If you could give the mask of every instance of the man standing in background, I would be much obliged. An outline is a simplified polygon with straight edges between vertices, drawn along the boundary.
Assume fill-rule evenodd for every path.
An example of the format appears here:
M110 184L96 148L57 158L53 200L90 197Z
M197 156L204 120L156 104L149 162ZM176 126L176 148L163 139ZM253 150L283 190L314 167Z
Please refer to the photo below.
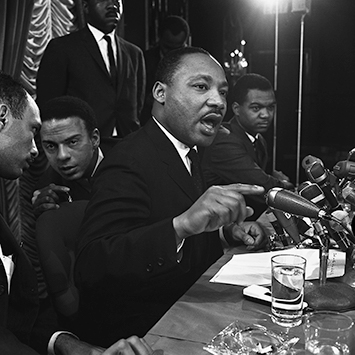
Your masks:
M87 22L85 28L65 36L53 39L47 46L39 67L37 78L37 102L40 107L51 98L65 95L76 96L87 102L93 109L98 121L98 127L102 137L117 135L122 137L136 130L140 127L139 117L144 103L145 85L145 65L142 51L135 45L124 40L115 33L116 27L122 16L123 10L122 0L83 0L83 7Z

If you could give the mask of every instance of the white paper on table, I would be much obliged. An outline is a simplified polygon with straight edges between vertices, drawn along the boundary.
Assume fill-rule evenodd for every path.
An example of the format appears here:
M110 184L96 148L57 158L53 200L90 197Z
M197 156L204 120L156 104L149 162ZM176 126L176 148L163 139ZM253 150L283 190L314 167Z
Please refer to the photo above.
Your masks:
M307 260L306 267L306 280L319 279L319 249L287 249L285 250L268 252L240 254L233 255L232 259L221 268L213 277L210 282L230 284L244 286L248 286L253 284L262 285L271 285L271 257L278 254L293 254L302 256ZM327 278L344 276L346 256L344 252L332 249L329 252L327 274Z

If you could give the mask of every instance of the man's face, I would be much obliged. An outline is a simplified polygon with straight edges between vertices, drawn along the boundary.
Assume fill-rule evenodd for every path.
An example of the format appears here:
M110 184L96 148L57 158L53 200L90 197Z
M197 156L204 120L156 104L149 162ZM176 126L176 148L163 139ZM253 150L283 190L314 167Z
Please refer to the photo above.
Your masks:
M254 136L258 133L262 133L266 132L273 120L275 112L276 103L275 96L273 90L266 91L262 91L257 89L251 89L248 93L246 99L242 105L237 104L239 103L234 102L232 106L234 114L237 116L240 123L245 130L250 134Z
M37 157L38 153L34 138L41 126L39 110L35 102L29 94L27 94L28 104L23 114L23 118L21 119L13 116L8 106L4 104L0 104L2 112L3 114L5 111L5 117L6 121L4 125L0 130L0 175L5 178L10 179L15 179L22 175L24 170L28 168L33 161Z
M118 23L122 16L123 10L122 0L84 0L83 4L84 6L84 12L86 13L88 22L93 26L101 31L106 34L112 32L116 27Z
M165 128L180 141L190 147L195 145L206 146L211 144L218 131L220 125L226 112L226 98L228 91L228 84L223 69L213 58L208 55L200 53L185 55L181 60L180 66L175 73L170 85L160 83L155 85L154 98L163 105L162 113L158 119Z
M166 30L160 39L159 43L161 51L162 52L164 56L169 52L172 50L184 47L187 45L186 33L185 32L181 32L174 36L170 30Z
M78 117L75 116L64 119L53 119L43 122L41 133L41 138L44 151L52 168L62 176L65 180L76 180L85 177L89 177L94 168L96 162L94 158L94 154L99 144L99 134L97 129L94 130L91 137L86 128L84 121Z

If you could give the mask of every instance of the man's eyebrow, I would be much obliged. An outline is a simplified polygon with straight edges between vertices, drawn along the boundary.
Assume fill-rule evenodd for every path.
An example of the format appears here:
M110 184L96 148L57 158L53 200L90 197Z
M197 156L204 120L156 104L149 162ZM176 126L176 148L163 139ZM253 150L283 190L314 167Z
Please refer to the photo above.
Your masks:
M64 142L67 142L75 138L80 138L82 135L78 133L76 134L75 134L64 139ZM52 140L50 138L48 139L42 139L42 142L47 143L51 143L58 144Z
M250 105L256 105L264 107L273 106L271 105L276 105L276 101L274 101L265 105L265 104L262 103L257 101L253 101L255 102L252 102L248 105L252 106Z
M189 78L191 81L196 80L204 80L208 82L211 82L215 79L210 75L206 74L199 74L195 76L192 76ZM227 87L229 86L227 80L226 80L222 82L218 85L223 87L225 86Z

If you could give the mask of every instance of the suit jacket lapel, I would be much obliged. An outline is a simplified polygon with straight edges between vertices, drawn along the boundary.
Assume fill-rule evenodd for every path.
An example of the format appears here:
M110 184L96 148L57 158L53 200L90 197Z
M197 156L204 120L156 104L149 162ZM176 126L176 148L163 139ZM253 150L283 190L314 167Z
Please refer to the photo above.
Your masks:
M81 32L84 44L91 56L92 56L99 66L105 73L109 81L111 81L110 75L107 69L101 54L100 50L96 41L94 37L88 28L89 27L85 27Z
M117 61L116 59L117 67L117 76L118 74L116 92L117 92L117 96L119 96L122 89L122 86L123 82L122 78L125 78L127 75L126 71L127 73L126 63L124 62L124 58L129 58L129 54L124 55L123 57L123 52L127 51L126 50L125 46L120 42L122 42L119 36L116 33L115 37L117 49Z
M7 255L16 254L19 247L17 243L15 238L9 228L2 215L0 215L0 241L4 255Z
M194 186L190 175L174 146L153 120L151 120L143 127L147 132L148 136L150 137L152 142L156 147L161 160L167 165L167 171L172 180L176 183L187 196L194 202L198 196Z
M249 155L252 156L255 161L256 161L256 157L253 145L249 138L246 134L244 130L234 118L230 121L231 127L231 129L232 133L236 135L238 137L235 139L241 140L245 146Z

